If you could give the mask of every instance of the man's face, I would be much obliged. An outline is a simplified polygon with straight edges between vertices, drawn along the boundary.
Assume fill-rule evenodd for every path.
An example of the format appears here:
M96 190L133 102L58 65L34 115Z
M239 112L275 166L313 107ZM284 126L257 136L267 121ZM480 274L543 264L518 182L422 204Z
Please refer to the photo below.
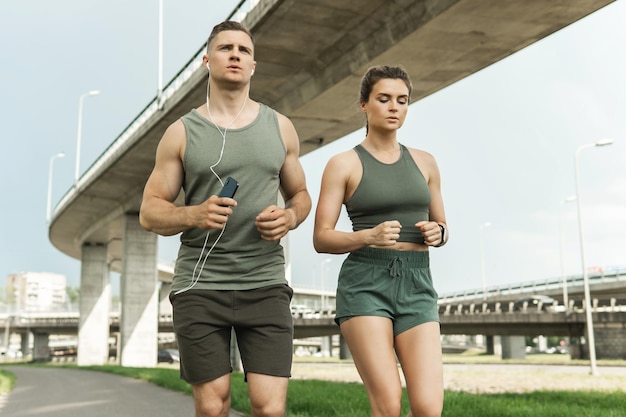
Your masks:
M215 36L209 49L209 53L207 60L210 66L212 79L248 83L256 65L252 41L246 33L241 31L223 31Z

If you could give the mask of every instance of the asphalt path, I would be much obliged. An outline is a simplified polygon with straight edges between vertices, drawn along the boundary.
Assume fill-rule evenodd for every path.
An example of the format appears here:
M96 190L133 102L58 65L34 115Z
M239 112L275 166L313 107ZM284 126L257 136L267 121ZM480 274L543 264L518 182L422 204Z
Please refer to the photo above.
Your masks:
M0 415L8 417L28 417L32 416L45 417L160 417L194 417L194 409L192 397L183 393L172 391L141 380L96 371L50 367L14 366L0 366L0 368L15 374L17 379L13 390L4 396L0 396ZM230 417L242 416L232 411Z

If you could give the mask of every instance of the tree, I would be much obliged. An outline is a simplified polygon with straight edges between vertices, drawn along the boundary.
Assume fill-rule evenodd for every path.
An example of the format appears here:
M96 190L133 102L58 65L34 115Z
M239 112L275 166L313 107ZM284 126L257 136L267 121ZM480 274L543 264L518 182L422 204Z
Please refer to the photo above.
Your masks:
M78 287L72 287L68 286L67 288L66 286L66 292L70 305L73 305L78 302L78 301L80 297L80 288Z

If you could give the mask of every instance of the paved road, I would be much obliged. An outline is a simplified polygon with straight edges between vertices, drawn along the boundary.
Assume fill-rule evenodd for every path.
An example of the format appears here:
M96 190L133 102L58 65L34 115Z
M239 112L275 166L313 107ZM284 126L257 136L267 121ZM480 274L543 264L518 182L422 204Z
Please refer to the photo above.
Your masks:
M4 417L86 417L190 417L195 416L192 397L179 392L171 391L143 381L102 372L77 369L69 369L50 367L12 366L0 366L0 368L15 374L17 378L14 390L0 399L0 414ZM241 414L231 413L231 417L241 416Z

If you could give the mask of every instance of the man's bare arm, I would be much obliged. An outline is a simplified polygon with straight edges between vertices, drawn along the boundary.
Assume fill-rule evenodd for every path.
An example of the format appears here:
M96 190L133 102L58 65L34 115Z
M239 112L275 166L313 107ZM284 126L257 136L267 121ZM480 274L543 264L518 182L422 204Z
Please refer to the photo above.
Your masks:
M310 212L312 203L307 189L305 174L299 158L300 145L297 133L291 121L285 116L279 115L279 123L283 137L286 143L287 153L285 161L281 171L281 187L286 204L286 208L293 211L295 215L294 221L290 223L289 228L294 229L304 221Z
M141 224L144 229L166 236L176 234L190 226L183 208L177 207L174 203L181 189L184 176L181 154L181 148L185 141L185 130L181 121L177 121L168 128L162 138L157 148L154 168L145 186L139 215Z
M285 200L285 209L274 206L269 207L257 216L256 225L264 240L278 240L287 234L289 230L294 229L305 220L311 209L311 199L306 186L305 174L299 159L299 139L291 121L279 113L278 118L282 137L285 142L287 153L285 161L282 167L280 176L282 193Z
M186 139L185 128L180 120L169 126L157 148L155 165L144 189L143 198L139 216L141 225L147 230L165 236L174 235L192 227L197 227L205 229L221 229L232 211L231 206L236 206L236 200L212 196L202 203L194 206L176 206L174 202L181 190L185 173L182 161Z

